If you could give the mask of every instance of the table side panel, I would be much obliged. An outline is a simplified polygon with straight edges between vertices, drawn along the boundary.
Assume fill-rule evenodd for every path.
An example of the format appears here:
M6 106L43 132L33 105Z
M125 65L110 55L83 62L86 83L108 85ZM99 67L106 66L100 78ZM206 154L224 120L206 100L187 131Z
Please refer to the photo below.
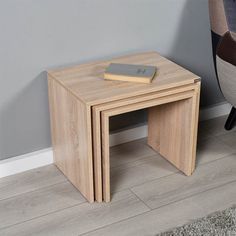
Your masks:
M107 110L101 112L102 136L102 165L103 171L102 169L103 179L103 193L105 203L110 201L110 167L109 163L110 159L109 152L109 117L140 109L152 107L164 104L167 104L181 100L189 99L193 97L194 95L194 91L186 91L188 92L183 92L178 94L166 96L167 97L153 99L148 101L138 103L112 109Z
M196 94L195 98L194 105L192 108L193 126L193 133L191 142L192 146L192 157L193 155L192 164L192 172L191 170L192 174L195 169L196 161L197 139L198 133L199 111L200 103L201 81L197 81L199 82L196 82L196 89L195 87Z
M91 134L91 119L90 108L84 104L75 97L67 90L48 75L49 96L50 106L50 114L52 138L54 157L54 163L72 183L85 197L90 202L94 202L93 183L92 149Z
M192 163L191 133L192 131L191 127L192 125L192 113L191 115L193 103L194 97L170 103L157 107L151 108L149 115L150 116L149 120L156 120L158 128L159 134L155 137L156 143L159 141L159 148L157 149L153 148L158 151L164 157L176 167L187 175L191 175L192 168L190 167ZM150 134L155 132L154 127L152 127L150 122L149 136ZM151 110L156 108L155 115ZM156 136L153 133L152 136ZM152 145L149 143L150 147Z
M109 117L107 116L103 116L101 120L102 120L102 162L102 171L103 195L103 200L106 202L110 202L111 197L110 190L110 160L109 155L110 150L109 141Z
M195 86L195 84L184 86L177 88L164 90L159 92L150 93L138 96L136 96L126 99L119 100L98 105L92 107L93 127L93 148L94 168L94 172L95 178L94 176L95 192L95 199L99 202L103 201L102 200L102 164L101 157L102 159L101 138L101 125L100 112L103 111L110 109L128 105L153 99L170 95L173 95L182 92L194 90Z
M149 108L148 119L148 143L153 149L157 151L170 162L174 165L180 170L187 175L191 175L195 168L196 153L197 133L198 122L199 106L199 97L200 81L195 86L195 93L191 98L174 102L175 103L169 103L161 106Z
M93 150L94 176L95 196L95 200L98 202L102 202L102 170L101 151L101 126L100 122L101 122L100 116L100 112L95 109L95 107L92 107L92 111L93 137Z

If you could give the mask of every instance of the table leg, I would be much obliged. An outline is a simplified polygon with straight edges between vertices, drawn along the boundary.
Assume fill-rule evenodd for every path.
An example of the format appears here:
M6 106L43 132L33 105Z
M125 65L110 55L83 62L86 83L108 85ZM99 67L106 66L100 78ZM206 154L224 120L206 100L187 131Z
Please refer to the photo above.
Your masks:
M153 149L157 151L165 158L185 174L188 176L191 175L195 168L196 151L197 133L198 116L199 106L199 93L200 85L201 84L197 83L195 92L194 97L162 105L149 108L148 115L148 143Z
M92 145L91 124L91 108L87 106L79 100L57 82L49 76L48 82L51 128L54 159L54 163L70 181L84 196L89 202L94 202L93 181Z
M161 98L152 99L147 101L141 102L134 104L129 105L115 108L104 111L101 112L102 140L102 160L103 166L102 164L103 171L102 169L103 181L103 197L105 202L109 202L110 200L110 166L109 143L109 117L125 113L136 110L143 109L143 108L161 106L164 104L173 104L177 101L184 101L188 99L192 99L195 94L195 90L190 90L192 91L188 91L173 95L166 96Z
M102 174L101 147L101 126L100 111L93 107L92 110L93 135L93 148L94 168L94 175L95 195L95 200L98 202L102 202L103 198L102 183Z
M102 162L103 168L102 166L103 171L102 175L103 183L103 198L105 202L110 202L110 197L111 199L110 192L110 159L109 154L110 150L109 145L109 116L102 114Z

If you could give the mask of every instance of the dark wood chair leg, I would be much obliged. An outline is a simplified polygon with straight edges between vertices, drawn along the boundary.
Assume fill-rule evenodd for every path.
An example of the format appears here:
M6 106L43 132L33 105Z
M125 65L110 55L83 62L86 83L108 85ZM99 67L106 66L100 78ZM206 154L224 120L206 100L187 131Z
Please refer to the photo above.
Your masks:
M229 115L225 124L225 129L227 130L231 130L233 128L236 121L236 108L234 107L233 106Z

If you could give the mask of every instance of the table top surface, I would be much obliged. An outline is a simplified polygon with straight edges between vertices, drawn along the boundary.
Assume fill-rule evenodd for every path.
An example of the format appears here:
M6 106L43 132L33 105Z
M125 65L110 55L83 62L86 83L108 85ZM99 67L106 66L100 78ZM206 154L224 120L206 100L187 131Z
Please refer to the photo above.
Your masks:
M49 76L56 80L79 99L88 105L95 105L130 97L145 94L151 92L160 91L185 85L194 83L201 78L198 76L169 60L161 56L156 52L146 52L115 58L110 60L93 62L94 63L83 64L66 68L48 71ZM152 82L153 83L148 84L128 82L104 80L103 75L107 66L112 62L121 63L157 66L157 73Z

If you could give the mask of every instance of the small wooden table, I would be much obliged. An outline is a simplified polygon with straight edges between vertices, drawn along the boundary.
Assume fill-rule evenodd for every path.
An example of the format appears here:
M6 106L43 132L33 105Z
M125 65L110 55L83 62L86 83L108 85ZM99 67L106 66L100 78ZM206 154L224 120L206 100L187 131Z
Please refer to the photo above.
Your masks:
M200 78L194 74L154 52L146 52L105 61L96 62L48 72L48 80L51 126L52 140L55 164L64 174L80 191L86 197L89 202L98 201L110 202L110 176L109 153L109 117L131 111L148 108L148 144L185 174L191 175L195 167L196 145L199 103L200 83ZM105 68L112 62L134 64L155 65L158 69L158 73L151 84L132 83L119 81L109 81L102 79Z

